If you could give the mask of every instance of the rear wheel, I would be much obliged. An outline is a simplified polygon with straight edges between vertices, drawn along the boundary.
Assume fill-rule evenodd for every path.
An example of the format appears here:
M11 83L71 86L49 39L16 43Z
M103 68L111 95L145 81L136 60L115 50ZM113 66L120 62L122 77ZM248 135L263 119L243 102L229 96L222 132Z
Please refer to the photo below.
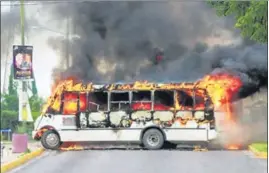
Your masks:
M41 142L42 146L46 149L57 150L61 145L60 137L59 136L56 132L52 130L47 130L49 131L44 132L41 138Z
M163 147L164 143L164 137L162 133L157 129L150 129L148 130L144 133L142 141L144 146L146 146L144 147L150 150L154 150L161 149Z

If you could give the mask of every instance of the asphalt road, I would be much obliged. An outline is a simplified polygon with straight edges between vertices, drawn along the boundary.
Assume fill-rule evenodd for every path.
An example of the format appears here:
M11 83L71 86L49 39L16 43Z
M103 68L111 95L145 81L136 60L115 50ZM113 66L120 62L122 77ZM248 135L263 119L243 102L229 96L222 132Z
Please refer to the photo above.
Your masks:
M246 151L204 151L204 152L169 150L152 151L140 150L86 150L84 151L51 152L43 158L39 159L16 171L20 173L90 173L138 173L185 173L260 173L267 173L267 163L266 159L262 159L254 158L251 154Z

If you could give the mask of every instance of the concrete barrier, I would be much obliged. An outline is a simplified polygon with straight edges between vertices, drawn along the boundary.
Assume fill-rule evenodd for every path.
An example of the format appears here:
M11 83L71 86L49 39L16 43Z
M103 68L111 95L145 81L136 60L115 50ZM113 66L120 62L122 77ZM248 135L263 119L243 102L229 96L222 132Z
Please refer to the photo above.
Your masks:
M45 149L41 148L39 149L38 149L34 151L20 156L15 160L5 164L1 165L1 173L4 173L21 165L22 165L28 161L36 157L41 155L44 151L44 150Z
M268 156L266 155L268 155L267 152L261 152L256 149L252 146L250 146L248 147L251 152L253 152L256 157L260 158L267 159Z

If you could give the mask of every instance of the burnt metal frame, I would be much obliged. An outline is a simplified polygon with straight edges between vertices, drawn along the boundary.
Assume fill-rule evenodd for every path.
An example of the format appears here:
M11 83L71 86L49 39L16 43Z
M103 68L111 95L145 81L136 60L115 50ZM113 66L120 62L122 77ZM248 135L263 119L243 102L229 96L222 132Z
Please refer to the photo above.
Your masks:
M90 110L89 109L89 102L90 104L89 99L89 94L92 93L102 92L107 93L107 102L108 102L110 97L108 92L106 91L94 91L92 92L85 92L87 93L86 96L86 102L87 102L86 106L86 110L90 112L99 112L99 108L101 107L97 107L97 110L96 111ZM104 112L109 112L110 109L108 108L110 108L109 105L108 105L106 110L100 110ZM96 105L98 105L97 103Z
M199 89L204 91L204 95L208 98L208 94L206 90L201 88L195 88L191 89L187 88L183 88L181 89L163 89L153 90L149 90L151 93L151 100L149 101L144 101L147 102L151 102L151 111L154 111L155 97L155 92L158 91L173 91L173 99L174 105L173 104L174 108L176 103L175 101L177 94L178 91L191 90L192 90L192 97L194 102L191 110L176 110L177 112L180 111L191 111L193 112L198 110L193 109L196 103L195 100L195 90ZM131 104L132 102L133 104L132 96L133 90L125 91L121 91L114 90L110 91L101 91L85 92L86 94L86 110L89 111L91 111L87 108L89 107L88 98L90 93L99 92L106 92L107 94L107 110L101 110L104 112L110 112L111 110L111 93L128 93L129 97L129 100L123 102ZM64 98L64 94L67 93L72 93L77 94L77 98L76 101L78 102L77 105L77 112L81 111L80 110L80 92L74 91L67 91L63 93L62 92L61 99L60 113L63 113L64 102L66 102L66 100ZM118 101L114 103L122 103L122 101ZM136 90L136 92L139 92L141 90ZM205 109L199 111L205 111L206 107ZM142 91L146 91L148 90L144 90ZM97 112L99 111L98 109Z
M150 92L150 101L133 101L133 92L135 91L128 91L130 92L131 100L131 104L134 103L138 102L141 103L151 103L151 111L155 111L153 110L154 106L153 108L154 104L154 91L152 90L137 90L139 91L136 90L135 92L143 92L147 91ZM140 110L135 110L138 111Z

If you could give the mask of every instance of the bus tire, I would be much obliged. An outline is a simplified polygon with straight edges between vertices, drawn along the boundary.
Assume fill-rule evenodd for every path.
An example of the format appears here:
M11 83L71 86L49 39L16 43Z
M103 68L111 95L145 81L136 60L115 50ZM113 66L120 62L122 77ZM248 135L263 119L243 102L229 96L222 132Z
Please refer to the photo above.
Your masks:
M151 150L157 150L162 148L164 144L164 137L162 133L157 129L150 129L146 131L143 136L142 141L143 144L146 149Z
M59 135L56 132L52 130L47 130L49 131L44 132L41 138L41 142L42 146L46 149L55 150L59 149L60 145L61 147L62 141L61 143Z

